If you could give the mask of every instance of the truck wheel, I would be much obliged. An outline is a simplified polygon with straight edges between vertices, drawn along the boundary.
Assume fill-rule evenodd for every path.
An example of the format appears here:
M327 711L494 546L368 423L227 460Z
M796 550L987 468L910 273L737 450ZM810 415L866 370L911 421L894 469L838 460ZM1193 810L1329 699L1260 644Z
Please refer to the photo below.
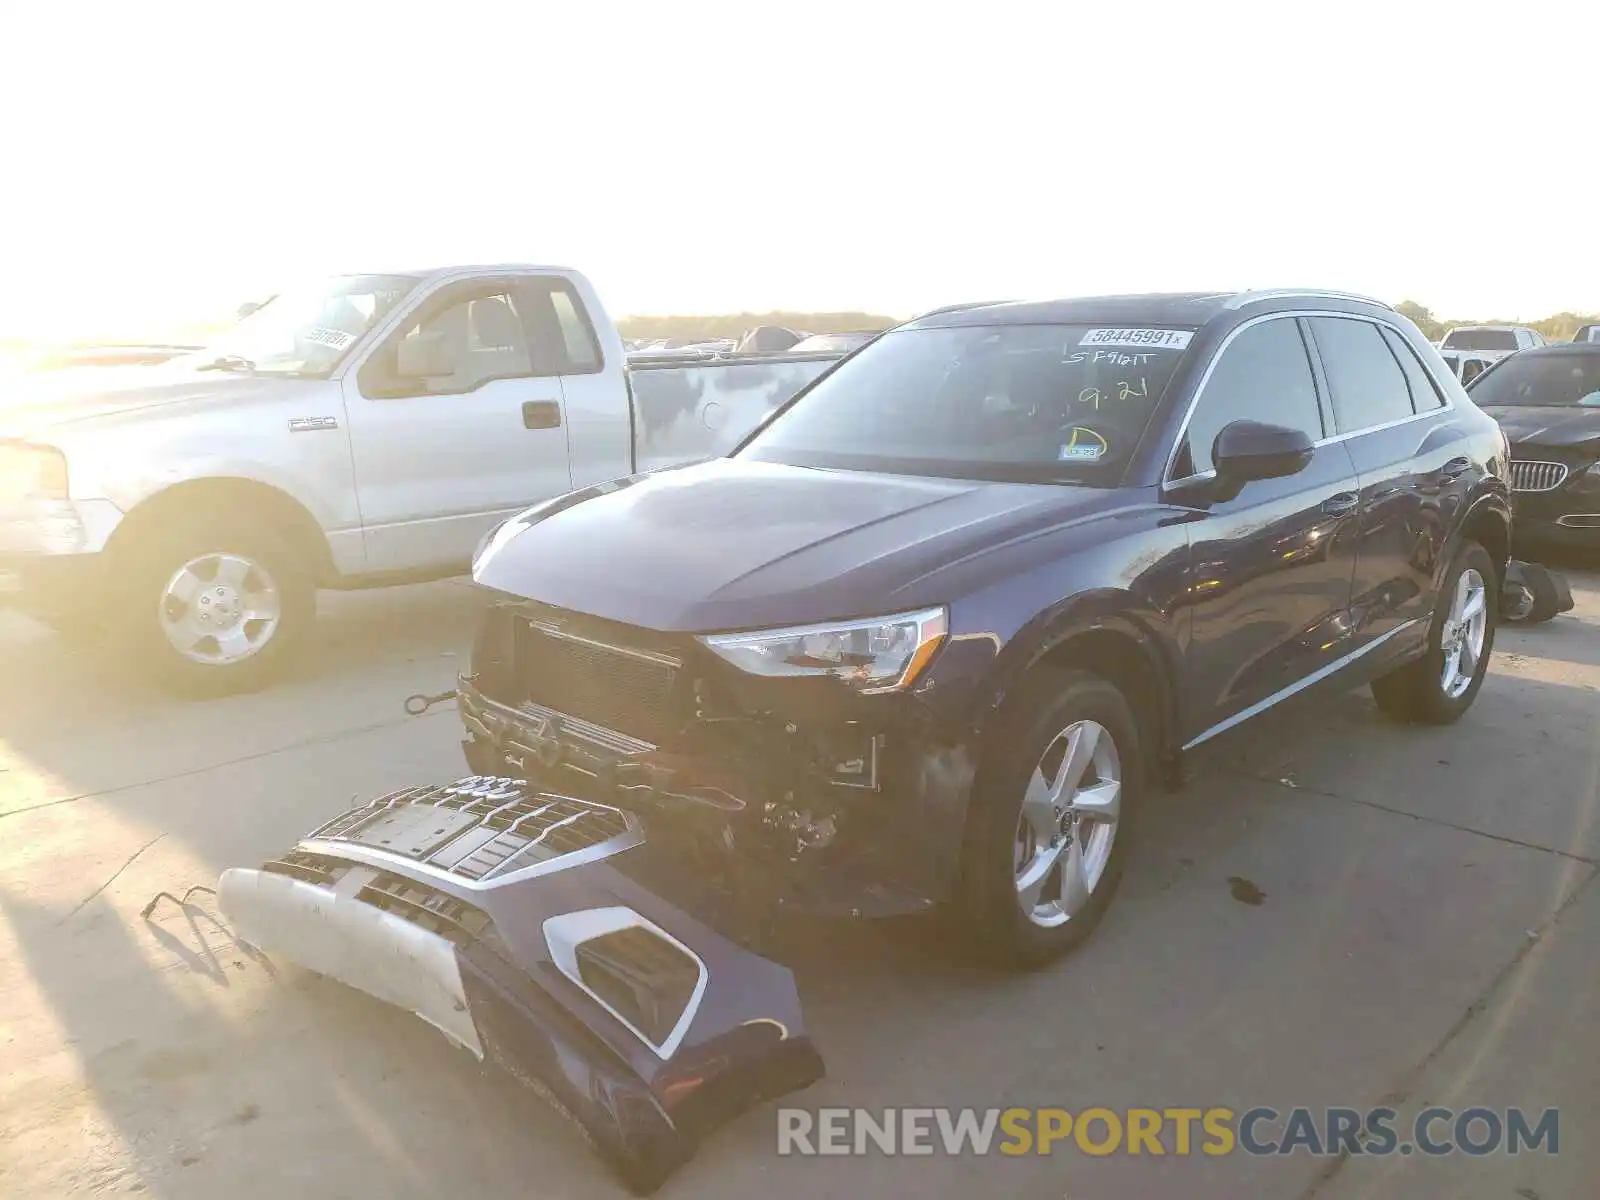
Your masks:
M1130 819L1142 795L1143 760L1137 723L1125 698L1113 685L1093 674L1074 670L1044 676L1017 700L1017 708L980 769L971 802L959 914L980 952L1009 966L1034 967L1055 959L1085 939L1102 918L1121 879L1129 849Z
M137 662L167 688L193 695L212 696L252 690L265 684L284 667L315 621L314 580L280 536L264 526L218 520L160 530L127 549L128 559L119 564L123 580L118 616L122 634Z
M1431 624L1427 650L1423 656L1372 682L1372 692L1380 709L1397 720L1438 725L1453 723L1469 709L1482 685L1492 651L1499 609L1496 571L1488 553L1476 541L1463 543L1445 576Z

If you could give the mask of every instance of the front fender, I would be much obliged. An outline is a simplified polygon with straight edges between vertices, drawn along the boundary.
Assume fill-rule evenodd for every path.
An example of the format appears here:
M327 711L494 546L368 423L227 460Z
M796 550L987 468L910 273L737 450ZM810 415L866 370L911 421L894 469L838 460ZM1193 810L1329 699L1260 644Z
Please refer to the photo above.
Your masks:
M1043 611L1019 631L999 653L981 697L978 723L985 726L1028 672L1075 641L1094 635L1097 642L1097 660L1112 644L1107 638L1120 638L1137 657L1124 664L1155 684L1154 715L1158 721L1157 749L1165 749L1178 725L1178 689L1173 685L1181 670L1184 649L1169 618L1131 592L1115 588L1100 588L1068 597Z

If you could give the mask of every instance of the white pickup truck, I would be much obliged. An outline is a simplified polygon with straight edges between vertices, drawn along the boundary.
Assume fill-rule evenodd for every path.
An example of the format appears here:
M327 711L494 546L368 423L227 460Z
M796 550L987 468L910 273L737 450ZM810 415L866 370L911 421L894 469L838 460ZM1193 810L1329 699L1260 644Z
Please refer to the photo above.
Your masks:
M495 524L533 503L634 472L724 453L764 416L837 360L838 354L628 364L619 335L583 275L563 268L503 265L334 277L282 292L206 349L157 366L42 373L14 382L0 406L0 598L65 632L112 632L161 678L189 690L212 693L255 687L289 656L314 619L316 589L372 586L461 573Z

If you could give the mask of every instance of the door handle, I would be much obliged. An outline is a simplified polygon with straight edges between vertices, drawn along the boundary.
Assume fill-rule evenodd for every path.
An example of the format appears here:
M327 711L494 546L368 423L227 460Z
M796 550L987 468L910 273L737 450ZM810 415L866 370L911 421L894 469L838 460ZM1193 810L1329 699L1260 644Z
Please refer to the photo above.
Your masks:
M1449 460L1438 472L1439 477L1444 480L1452 480L1457 478L1468 471L1472 465L1470 459L1464 456L1459 456Z
M1329 497L1322 502L1321 508L1324 513L1331 516L1344 516L1354 511L1359 503L1359 498L1354 492L1342 492Z
M523 402L522 415L524 427L531 430L556 428L561 426L561 412L559 403L553 400L535 400Z

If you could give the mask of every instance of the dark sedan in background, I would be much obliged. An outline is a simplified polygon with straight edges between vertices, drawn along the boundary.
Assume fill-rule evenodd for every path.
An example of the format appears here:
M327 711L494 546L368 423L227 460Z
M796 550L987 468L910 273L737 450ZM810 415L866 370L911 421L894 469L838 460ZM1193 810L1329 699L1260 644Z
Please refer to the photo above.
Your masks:
M1543 543L1600 548L1600 344L1567 343L1526 350L1497 364L1473 381L1469 391L1476 404L1499 422L1511 445L1511 476L1516 516L1515 530L1519 545Z

